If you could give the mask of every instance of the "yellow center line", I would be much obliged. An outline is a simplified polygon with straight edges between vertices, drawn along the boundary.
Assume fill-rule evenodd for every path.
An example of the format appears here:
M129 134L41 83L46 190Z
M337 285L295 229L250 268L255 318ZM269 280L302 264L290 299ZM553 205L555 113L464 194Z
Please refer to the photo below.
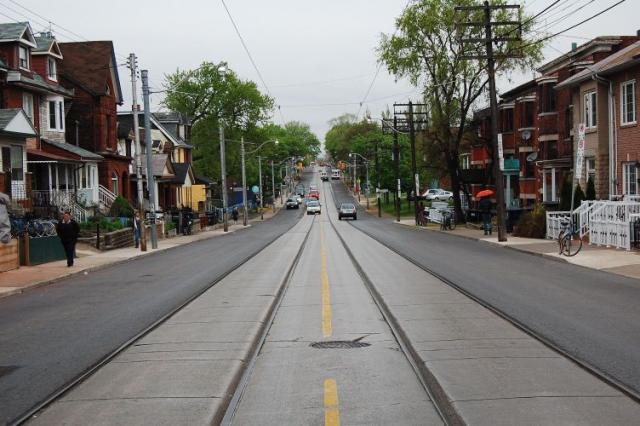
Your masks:
M338 401L337 384L335 379L326 379L324 382L324 395L325 417L325 426L340 426L340 417Z
M330 289L327 268L327 258L325 248L324 233L322 223L320 221L320 242L321 272L320 272L322 292L322 325L323 337L330 337L332 333L332 329L331 318L332 316L330 298Z

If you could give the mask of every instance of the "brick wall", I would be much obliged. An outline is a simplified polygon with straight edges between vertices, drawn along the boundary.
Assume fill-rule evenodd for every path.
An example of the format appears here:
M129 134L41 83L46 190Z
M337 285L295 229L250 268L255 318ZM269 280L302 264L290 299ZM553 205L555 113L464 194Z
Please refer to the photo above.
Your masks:
M639 112L638 110L640 98L640 65L619 73L611 78L613 83L614 95L614 101L616 105L616 112L615 123L617 135L617 154L616 187L619 194L623 194L623 179L622 175L623 169L622 164L625 162L635 162L640 161L640 129L637 123ZM631 80L636 80L635 92L636 106L636 122L631 124L622 124L621 84Z

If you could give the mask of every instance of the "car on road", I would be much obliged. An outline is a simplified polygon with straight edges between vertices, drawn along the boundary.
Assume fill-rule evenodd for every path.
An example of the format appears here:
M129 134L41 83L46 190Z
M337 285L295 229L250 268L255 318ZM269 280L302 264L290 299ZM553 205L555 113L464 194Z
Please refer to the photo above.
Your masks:
M299 206L300 204L296 198L292 197L291 197L287 199L285 205L287 210L290 209L299 209Z
M353 220L357 220L357 210L354 204L350 203L342 203L339 208L339 210L338 215L340 221L341 219L349 217L353 219Z
M321 206L319 201L315 200L310 200L312 201L308 201L306 206L307 210L307 215L316 214L321 214Z
M432 200L441 201L450 201L453 197L453 193L439 188L432 188L423 193L424 199L434 201Z
M340 178L340 170L338 169L332 169L331 175L331 179L334 180L339 180Z
M296 195L292 196L296 201L298 205L300 205L302 204L304 199L303 195L298 194L294 194Z
M329 179L329 177L326 171L322 171L321 174L321 179L324 183L324 181L328 181Z
M314 198L318 200L319 200L320 196L320 194L318 190L317 189L315 190L310 190L308 196L308 198Z

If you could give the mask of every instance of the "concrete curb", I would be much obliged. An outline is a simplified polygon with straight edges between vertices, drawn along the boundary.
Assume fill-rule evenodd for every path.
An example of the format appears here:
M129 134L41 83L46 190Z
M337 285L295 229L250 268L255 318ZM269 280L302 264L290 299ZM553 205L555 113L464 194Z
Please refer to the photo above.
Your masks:
M132 257L117 260L100 265L93 266L80 270L76 270L66 275L34 283L34 284L6 292L0 293L0 299L20 294L56 283L65 279L75 277L81 274L95 272L113 266L121 265L144 257L178 248L214 238L221 237L232 234L236 232L245 230L250 228L250 224L248 227L239 229L226 234L218 235L211 235L205 238L198 239L174 246L158 249L154 251L141 252L142 254ZM262 222L267 221L279 214L282 209L277 209L275 214L268 219L260 220L259 218L251 219L249 223L257 221ZM216 228L217 224L210 230L203 232L211 232L221 228L219 227Z

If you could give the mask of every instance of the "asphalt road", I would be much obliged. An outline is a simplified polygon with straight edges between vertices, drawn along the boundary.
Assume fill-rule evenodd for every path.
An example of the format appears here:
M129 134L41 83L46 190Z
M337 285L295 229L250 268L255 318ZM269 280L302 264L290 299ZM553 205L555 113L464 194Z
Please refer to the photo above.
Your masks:
M434 232L426 232L395 224L389 219L379 219L361 211L353 226L373 236L385 244L452 282L520 322L574 356L639 393L640 383L640 281L604 272L591 270L479 242ZM351 200L342 182L331 184L338 202Z
M255 365L255 370L244 393L234 419L234 425L269 425L300 424L319 425L356 424L371 425L375 424L436 425L442 421L396 341L328 220L337 221L336 209L331 199L321 198L323 211L315 220L309 238ZM314 348L311 344L328 341L343 341L339 348ZM355 340L368 346L347 348L345 343ZM328 186L322 185L320 194L330 196Z
M93 365L98 361L235 267L240 260L264 248L268 243L284 233L297 222L302 213L297 210L283 210L271 220L253 224L250 228L219 237L183 246L83 275L77 276L31 291L0 300L0 424L8 423L17 418Z

